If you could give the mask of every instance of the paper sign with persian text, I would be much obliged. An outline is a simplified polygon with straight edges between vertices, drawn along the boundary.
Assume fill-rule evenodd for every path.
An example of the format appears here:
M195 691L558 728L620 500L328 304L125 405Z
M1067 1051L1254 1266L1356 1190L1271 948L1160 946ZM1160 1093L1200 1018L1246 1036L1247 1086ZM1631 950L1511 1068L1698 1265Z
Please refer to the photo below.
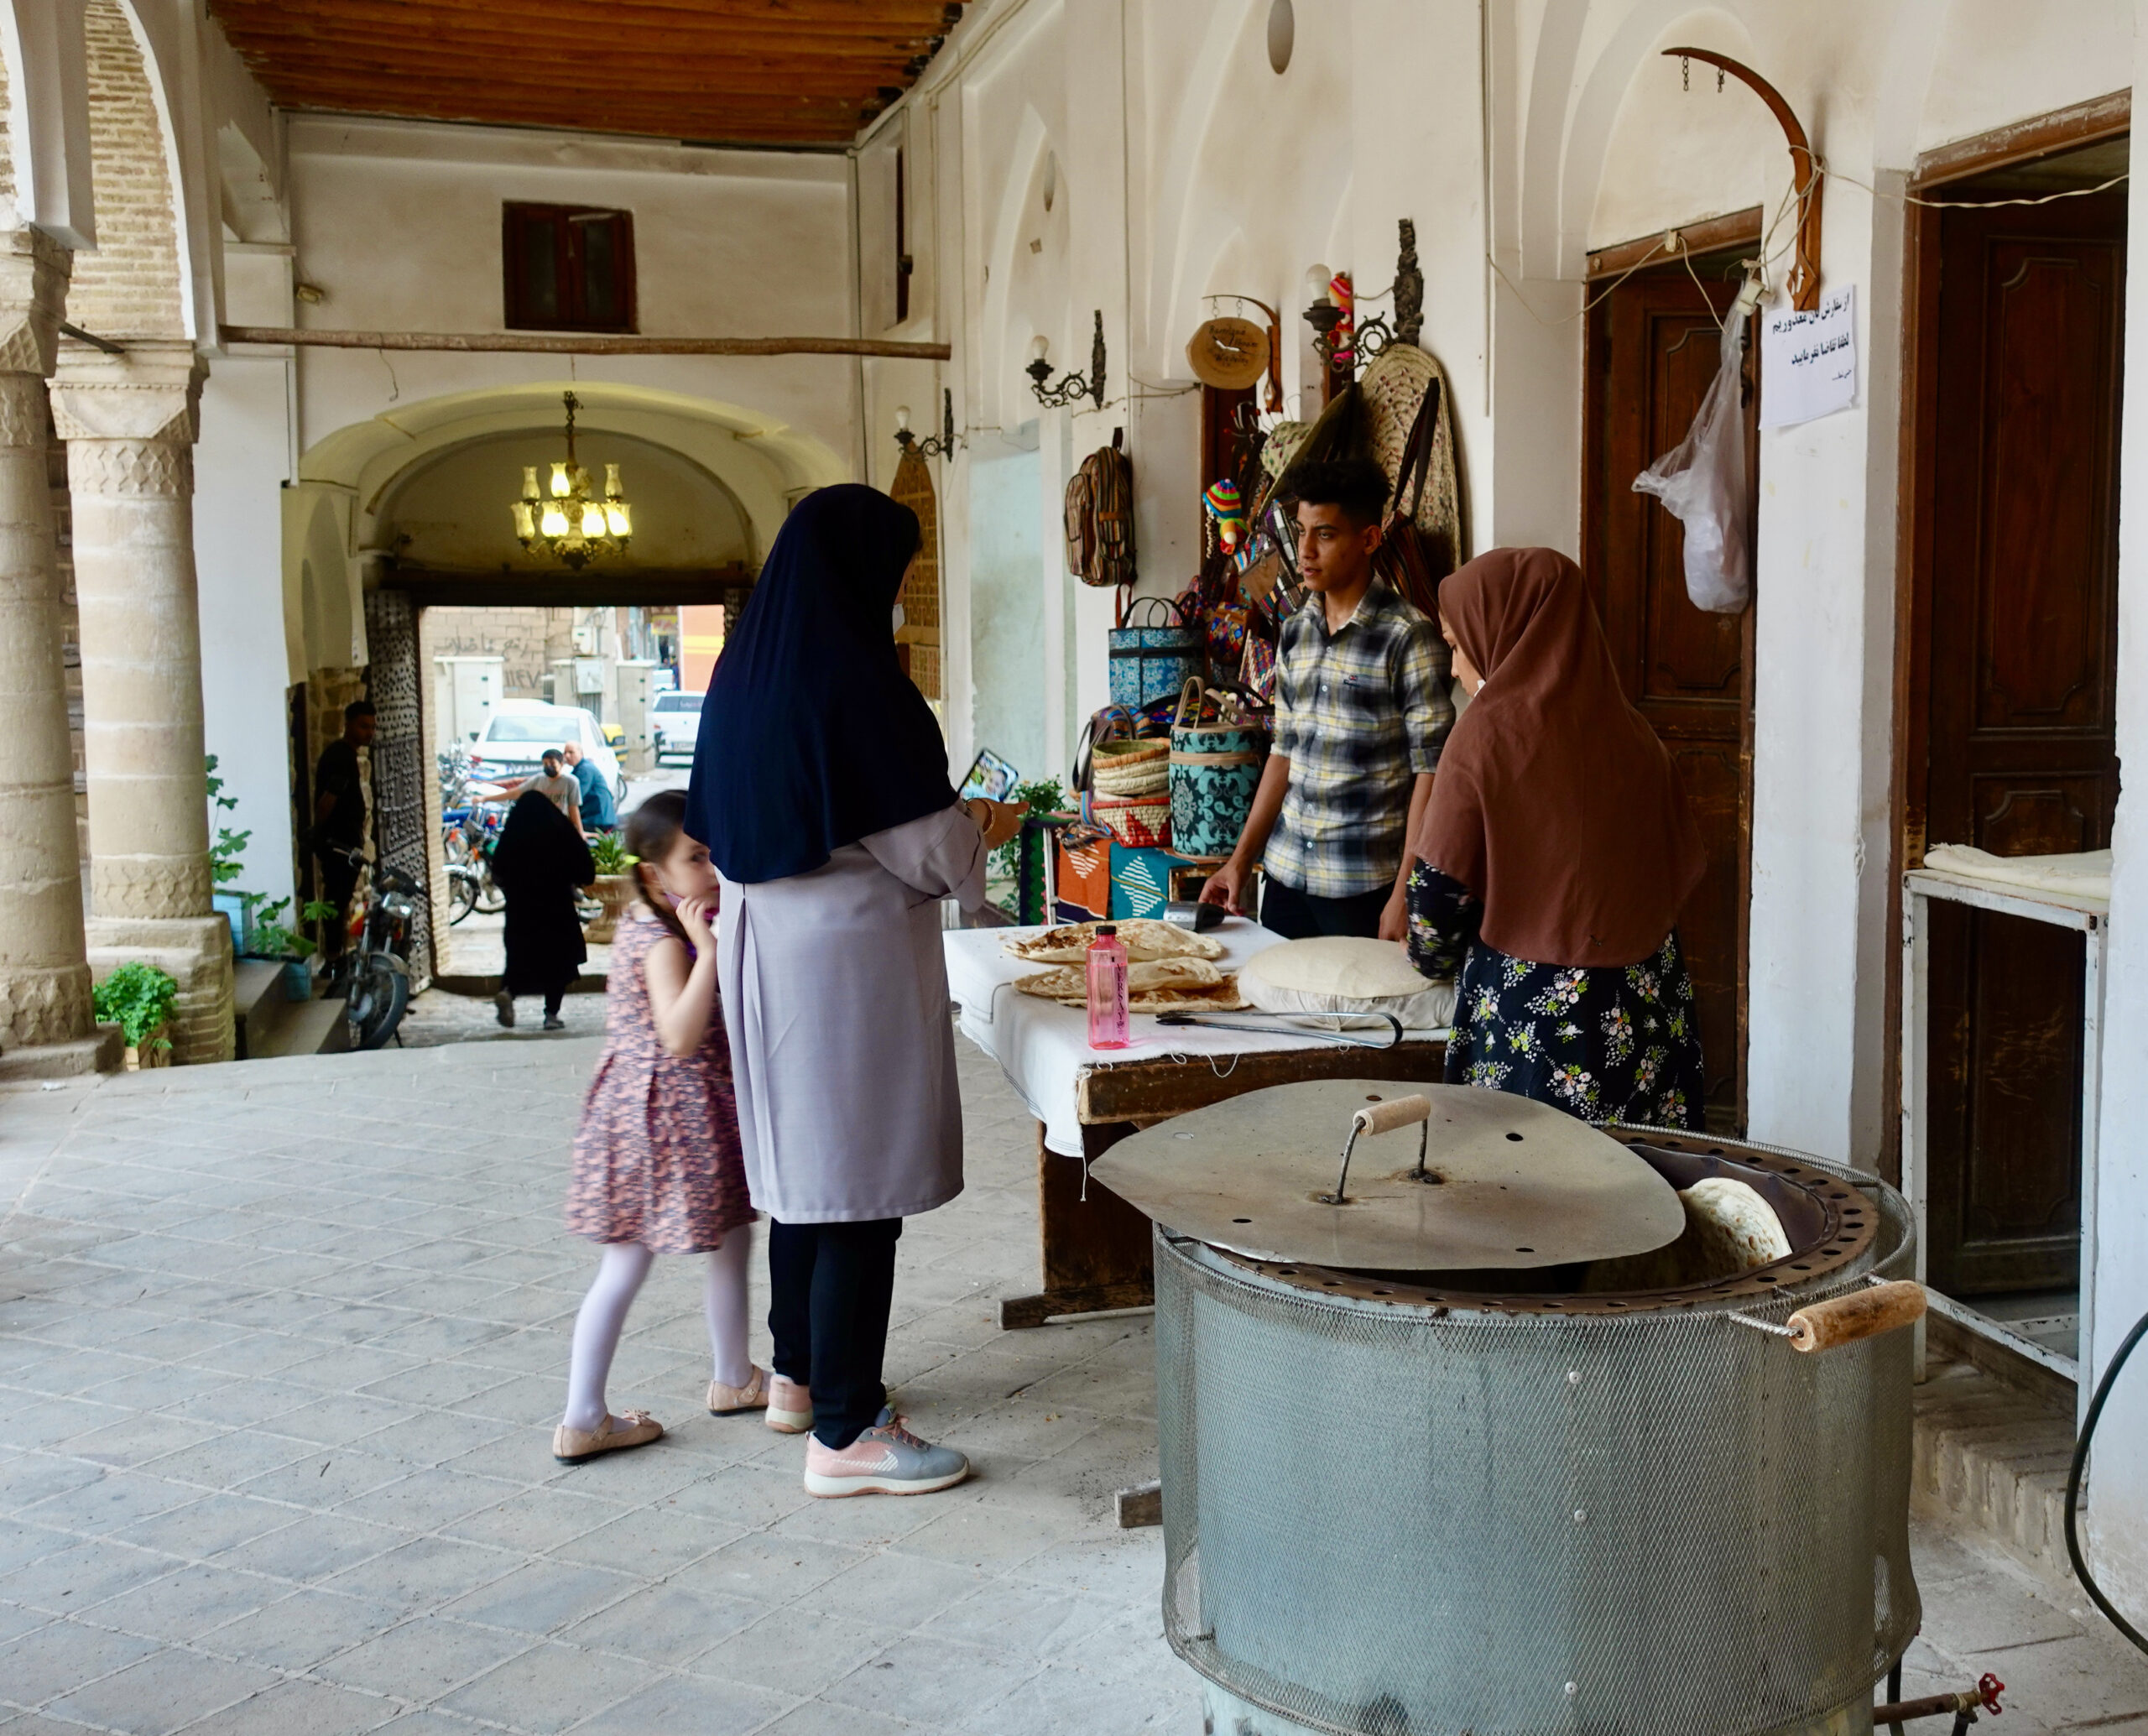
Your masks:
M1825 295L1814 312L1771 311L1764 315L1761 347L1762 401L1760 426L1765 429L1801 424L1851 407L1857 399L1858 370L1852 285Z

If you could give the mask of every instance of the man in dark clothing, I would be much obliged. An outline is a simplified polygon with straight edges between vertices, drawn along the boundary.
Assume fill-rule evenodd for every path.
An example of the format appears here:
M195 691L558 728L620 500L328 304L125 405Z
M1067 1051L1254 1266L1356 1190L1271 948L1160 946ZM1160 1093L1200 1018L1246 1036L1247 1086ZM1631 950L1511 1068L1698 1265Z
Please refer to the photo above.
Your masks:
M570 740L564 743L562 753L566 767L580 787L580 813L586 834L614 831L618 821L613 792L600 769L583 753L578 743Z
M345 707L343 735L324 750L315 768L312 847L321 870L326 898L338 907L339 914L321 935L321 948L325 959L340 955L345 939L345 911L356 887L360 868L349 854L362 848L366 831L367 809L357 750L371 746L376 728L375 706L362 699Z

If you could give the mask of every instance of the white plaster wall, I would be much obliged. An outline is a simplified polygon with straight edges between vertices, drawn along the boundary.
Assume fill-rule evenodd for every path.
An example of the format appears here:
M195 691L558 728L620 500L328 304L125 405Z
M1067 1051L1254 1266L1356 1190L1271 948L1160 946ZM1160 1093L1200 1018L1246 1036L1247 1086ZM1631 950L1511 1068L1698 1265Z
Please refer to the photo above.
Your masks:
M619 207L633 212L639 331L652 336L845 336L852 330L847 164L830 156L709 150L499 130L306 118L289 123L289 181L299 278L323 288L326 300L304 310L305 324L343 329L488 332L503 330L500 206L509 200ZM617 382L744 406L847 456L852 448L852 362L843 357L576 357L396 352L309 350L301 359L301 446L404 402L558 377Z
M286 363L272 358L219 360L204 387L196 458L195 538L202 642L205 742L239 808L232 814L212 816L212 823L253 831L237 887L281 898L290 893L293 846L285 700L287 670L279 497L289 457L285 432Z
M2139 768L2148 764L2148 404L2139 385L2148 368L2148 181L2136 180L2130 187L2126 376L2129 386L2123 414L2116 744L2124 779L2115 820L2096 1218L2099 1245L2089 1367L2098 1378L2131 1326L2148 1307L2148 1072L2138 1062L2148 1048L2148 820ZM2148 1604L2148 1348L2135 1352L2107 1404L2092 1462L2087 1546L2093 1567L2110 1597L2139 1624ZM2148 0L2142 0L2136 16L2133 78L2136 106L2148 95Z

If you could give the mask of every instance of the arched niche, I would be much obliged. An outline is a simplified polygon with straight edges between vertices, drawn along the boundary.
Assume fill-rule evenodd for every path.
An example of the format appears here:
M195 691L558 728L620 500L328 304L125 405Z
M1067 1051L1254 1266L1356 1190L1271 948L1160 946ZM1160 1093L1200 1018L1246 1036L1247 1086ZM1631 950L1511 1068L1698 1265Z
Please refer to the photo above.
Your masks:
M399 472L374 514L374 538L404 563L440 571L554 571L558 561L542 550L524 550L515 535L508 503L519 495L525 467L534 467L542 488L552 462L565 456L564 435L557 429L481 435ZM633 534L625 566L676 570L756 565L759 553L748 513L731 488L700 465L666 445L617 431L578 432L577 456L601 487L607 464L617 464L633 514Z

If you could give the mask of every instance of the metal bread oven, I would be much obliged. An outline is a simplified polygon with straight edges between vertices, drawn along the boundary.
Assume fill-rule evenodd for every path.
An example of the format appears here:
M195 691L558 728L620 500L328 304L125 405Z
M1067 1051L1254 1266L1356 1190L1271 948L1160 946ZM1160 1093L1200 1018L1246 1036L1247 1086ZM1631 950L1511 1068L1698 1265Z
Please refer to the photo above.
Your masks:
M1097 1176L1155 1218L1167 1638L1206 1681L1209 1729L1225 1736L1322 1731L1361 1736L1723 1736L1871 1731L1872 1686L1909 1643L1921 1615L1908 1554L1911 1335L1922 1292L1894 1280L1913 1269L1912 1227L1901 1196L1874 1177L1780 1150L1653 1129L1597 1131L1537 1103L1468 1087L1429 1087L1426 1126L1392 1082L1344 1080L1256 1092L1140 1133L1097 1160ZM1791 1247L1788 1258L1707 1281L1624 1290L1614 1258L1658 1246L1686 1212L1676 1191L1711 1176L1745 1181L1771 1206Z

